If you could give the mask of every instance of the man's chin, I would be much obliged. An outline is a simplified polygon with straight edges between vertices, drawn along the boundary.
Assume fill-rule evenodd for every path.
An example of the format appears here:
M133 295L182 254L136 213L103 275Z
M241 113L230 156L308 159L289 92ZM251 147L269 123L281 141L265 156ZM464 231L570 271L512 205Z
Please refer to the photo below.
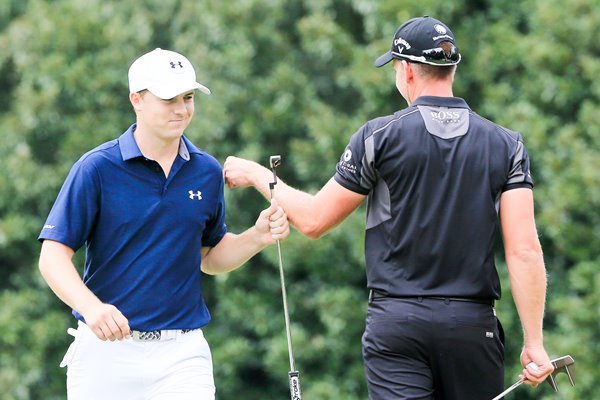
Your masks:
M184 122L169 122L168 127L169 132L173 133L171 134L176 134L181 135L183 134L188 125L188 123Z

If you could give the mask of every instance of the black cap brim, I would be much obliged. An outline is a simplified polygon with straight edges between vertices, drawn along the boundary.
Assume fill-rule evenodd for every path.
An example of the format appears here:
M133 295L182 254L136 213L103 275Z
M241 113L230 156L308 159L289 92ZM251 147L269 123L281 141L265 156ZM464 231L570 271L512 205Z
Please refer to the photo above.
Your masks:
M379 57L375 60L374 64L376 67L380 67L392 61L393 57L390 50Z

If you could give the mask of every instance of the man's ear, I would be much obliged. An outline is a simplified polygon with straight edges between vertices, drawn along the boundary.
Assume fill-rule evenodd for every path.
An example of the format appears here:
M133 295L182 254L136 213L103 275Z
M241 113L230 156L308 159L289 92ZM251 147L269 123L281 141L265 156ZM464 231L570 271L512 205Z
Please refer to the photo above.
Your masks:
M414 76L414 71L412 67L412 64L406 61L402 60L403 65L405 74L405 78L407 83L413 80Z
M130 93L129 96L130 101L135 111L139 111L140 107L140 103L142 99L142 96L139 94L141 93L133 92L135 93Z

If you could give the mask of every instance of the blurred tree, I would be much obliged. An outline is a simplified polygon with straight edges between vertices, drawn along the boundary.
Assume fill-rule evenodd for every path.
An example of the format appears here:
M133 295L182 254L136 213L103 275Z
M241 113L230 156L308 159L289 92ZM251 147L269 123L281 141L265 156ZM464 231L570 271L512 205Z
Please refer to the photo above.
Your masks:
M573 354L579 366L578 387L561 389L558 399L594 398L600 349L593 339L598 336L600 241L599 112L600 19L595 0L456 1L450 4L427 0L301 0L265 0L213 1L146 0L141 2L54 0L4 1L0 7L0 133L0 300L0 383L2 399L65 399L65 371L57 367L69 341L64 330L75 322L42 281L36 267L39 245L35 240L63 180L74 161L91 148L122 133L134 119L127 97L127 67L136 56L156 47L170 48L186 54L197 67L198 79L212 89L213 96L197 96L197 115L186 135L223 162L230 153L267 163L270 154L281 154L284 162L277 174L289 184L314 192L332 176L337 160L352 133L368 119L393 112L406 104L394 87L391 69L375 69L371 62L386 49L398 24L416 15L433 15L453 26L463 58L456 77L455 94L465 98L477 113L523 133L533 162L539 229L550 277L546 337L551 355ZM360 345L367 296L363 266L364 209L360 209L344 224L317 242L295 233L282 244L296 359L306 399L366 399ZM212 348L219 399L243 396L249 399L287 396L288 358L275 249L267 249L238 272L205 280L205 292L214 319L205 331ZM521 331L511 298L501 252L497 264L503 279L504 295L497 308L507 333L507 385L518 376ZM229 226L234 233L250 225L266 201L252 190L226 191ZM549 388L523 389L514 395L521 399L558 398Z

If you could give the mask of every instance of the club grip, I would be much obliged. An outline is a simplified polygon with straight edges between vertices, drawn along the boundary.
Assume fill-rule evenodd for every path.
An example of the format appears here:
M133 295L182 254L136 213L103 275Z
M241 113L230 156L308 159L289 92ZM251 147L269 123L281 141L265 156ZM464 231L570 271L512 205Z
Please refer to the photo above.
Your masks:
M291 400L301 400L301 391L299 377L299 372L297 371L291 371L288 373L289 377L289 382L290 388Z

